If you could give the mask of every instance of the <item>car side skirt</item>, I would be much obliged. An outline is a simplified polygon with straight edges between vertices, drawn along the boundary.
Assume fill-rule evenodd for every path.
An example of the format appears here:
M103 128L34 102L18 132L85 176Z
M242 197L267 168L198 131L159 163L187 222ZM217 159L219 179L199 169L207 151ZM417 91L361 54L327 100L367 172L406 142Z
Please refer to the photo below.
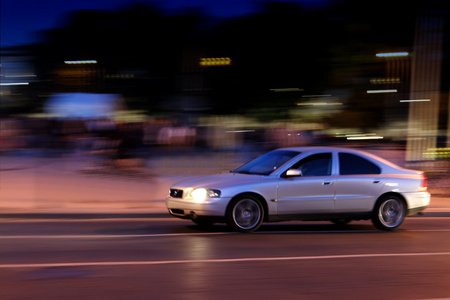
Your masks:
M349 220L370 220L374 212L370 211L368 212L344 213L314 214L296 214L294 215L290 214L274 216L270 216L264 222L277 222L298 220L303 221L321 221L340 220L344 219ZM177 217L183 219L190 219L207 220L219 223L225 222L225 218L222 216L203 216L197 215L193 212L189 213L175 213L179 211L168 210L172 216ZM423 206L407 210L406 216L411 216L416 214L422 211L427 208L427 206Z
M314 221L320 221L339 220L343 219L354 220L369 220L372 216L372 211L368 212L343 213L316 214L297 214L293 215L289 214L285 215L271 216L268 221L271 222L287 221L291 220Z

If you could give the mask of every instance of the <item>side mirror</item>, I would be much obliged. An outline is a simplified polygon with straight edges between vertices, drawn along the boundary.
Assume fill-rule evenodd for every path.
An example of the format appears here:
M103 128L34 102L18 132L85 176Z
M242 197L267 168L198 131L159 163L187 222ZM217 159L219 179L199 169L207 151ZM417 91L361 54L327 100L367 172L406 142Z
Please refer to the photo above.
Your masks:
M301 176L302 176L302 174L301 170L295 169L291 169L286 172L286 177Z

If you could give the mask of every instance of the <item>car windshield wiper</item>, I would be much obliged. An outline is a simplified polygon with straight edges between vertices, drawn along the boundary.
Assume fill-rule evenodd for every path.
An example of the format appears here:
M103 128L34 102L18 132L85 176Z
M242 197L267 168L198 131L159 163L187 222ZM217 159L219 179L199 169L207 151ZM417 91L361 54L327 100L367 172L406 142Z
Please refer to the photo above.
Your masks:
M243 170L241 171L231 171L232 173L247 174L254 174L248 171Z
M241 171L230 171L233 173L243 174L254 175L268 175L264 173L259 173L251 172L243 170Z

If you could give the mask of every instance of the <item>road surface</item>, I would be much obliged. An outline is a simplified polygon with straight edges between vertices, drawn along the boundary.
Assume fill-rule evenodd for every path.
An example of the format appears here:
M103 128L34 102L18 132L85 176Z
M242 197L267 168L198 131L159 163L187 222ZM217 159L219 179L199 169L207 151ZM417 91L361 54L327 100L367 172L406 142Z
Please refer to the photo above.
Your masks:
M232 232L223 224L203 230L189 221L172 218L74 220L50 220L4 219L0 221L0 299L240 299L444 299L450 297L450 218L419 216L408 218L398 232L385 232L377 230L366 220L343 226L322 222L315 223L295 222L264 224L257 232L246 234Z

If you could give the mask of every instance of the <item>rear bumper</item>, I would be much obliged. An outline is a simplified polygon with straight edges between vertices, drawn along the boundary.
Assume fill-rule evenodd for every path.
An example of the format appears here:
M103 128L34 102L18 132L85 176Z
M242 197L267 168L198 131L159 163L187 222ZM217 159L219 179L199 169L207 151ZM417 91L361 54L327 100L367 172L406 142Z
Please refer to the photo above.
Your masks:
M421 207L417 207L412 209L408 209L407 214L407 216L411 216L416 214L426 209L429 206L425 206Z
M424 210L428 207L430 203L431 195L427 192L416 192L412 193L407 193L403 194L406 200L408 209L407 214L408 216L413 215L419 212Z

